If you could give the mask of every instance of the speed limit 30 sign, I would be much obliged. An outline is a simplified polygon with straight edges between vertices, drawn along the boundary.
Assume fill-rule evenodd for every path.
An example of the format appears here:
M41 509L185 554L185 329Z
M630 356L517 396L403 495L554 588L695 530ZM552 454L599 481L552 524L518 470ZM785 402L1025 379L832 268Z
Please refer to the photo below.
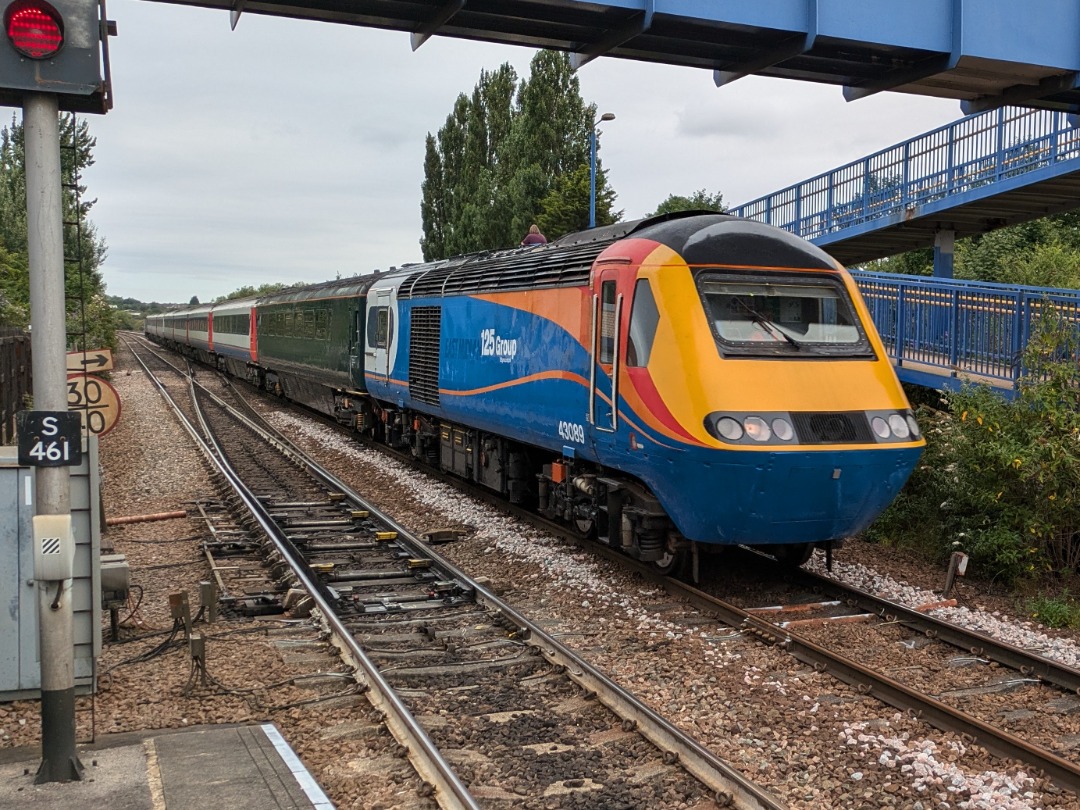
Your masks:
M121 403L118 393L107 381L87 374L78 373L67 375L67 399L69 411L82 413L83 429L94 435L104 435L115 426L121 412Z

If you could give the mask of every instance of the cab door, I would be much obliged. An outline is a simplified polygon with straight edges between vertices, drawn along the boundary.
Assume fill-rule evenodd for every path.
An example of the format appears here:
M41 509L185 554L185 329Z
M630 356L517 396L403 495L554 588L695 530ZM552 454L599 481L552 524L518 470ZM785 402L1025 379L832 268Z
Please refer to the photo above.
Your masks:
M589 404L588 420L592 429L594 445L608 443L618 427L619 373L624 362L620 355L622 323L623 296L618 290L619 269L609 269L601 272L593 298Z
M367 315L367 337L365 353L368 367L376 378L384 382L388 379L390 367L389 355L392 331L392 323L391 290L376 290L374 296L368 296L369 305Z

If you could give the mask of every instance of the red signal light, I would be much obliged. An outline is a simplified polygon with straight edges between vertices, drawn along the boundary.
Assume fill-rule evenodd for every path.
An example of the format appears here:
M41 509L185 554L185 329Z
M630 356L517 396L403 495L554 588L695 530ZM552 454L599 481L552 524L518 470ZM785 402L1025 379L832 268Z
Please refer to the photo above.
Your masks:
M4 25L7 35L15 49L20 53L32 59L48 59L57 53L63 45L63 29L61 16L48 4L39 0L19 0L8 7L4 15Z

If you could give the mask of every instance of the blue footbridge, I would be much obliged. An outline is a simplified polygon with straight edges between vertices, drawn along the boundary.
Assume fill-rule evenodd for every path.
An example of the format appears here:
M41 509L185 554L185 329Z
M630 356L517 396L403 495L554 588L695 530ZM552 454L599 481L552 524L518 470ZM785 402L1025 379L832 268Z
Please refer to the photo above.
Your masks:
M939 388L955 388L966 382L982 382L1011 393L1023 371L1020 357L1040 317L1052 311L1080 327L1080 291L996 284L953 279L954 240L1080 207L1080 130L1077 116L1063 111L1003 107L954 122L732 209L730 213L776 225L814 242L853 269L854 275L902 381ZM856 269L867 261L930 246L934 247L934 277L865 272Z

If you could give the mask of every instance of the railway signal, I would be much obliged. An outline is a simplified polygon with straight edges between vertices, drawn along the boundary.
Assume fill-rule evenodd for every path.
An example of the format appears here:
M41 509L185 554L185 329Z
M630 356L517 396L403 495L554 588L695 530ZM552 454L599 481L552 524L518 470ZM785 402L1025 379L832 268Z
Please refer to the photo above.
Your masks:
M105 19L104 0L0 0L3 34L0 44L0 105L21 106L26 93L48 93L57 95L59 110L78 112L105 113L112 105L108 55L108 36L115 33L115 25Z

